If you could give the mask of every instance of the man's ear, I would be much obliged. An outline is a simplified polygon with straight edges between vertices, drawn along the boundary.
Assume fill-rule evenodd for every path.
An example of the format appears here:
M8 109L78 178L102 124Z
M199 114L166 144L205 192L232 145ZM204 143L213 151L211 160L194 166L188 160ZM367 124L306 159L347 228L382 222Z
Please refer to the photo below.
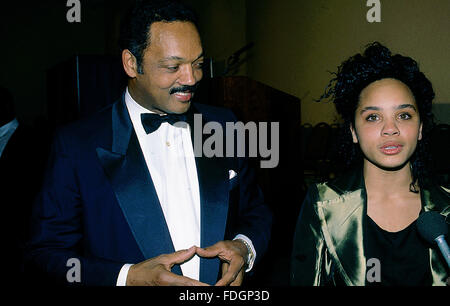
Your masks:
M127 75L131 78L135 78L138 74L137 69L137 62L135 56L127 49L126 49L122 51L122 61L124 69Z
M419 131L418 140L421 140L422 138L422 131L423 123L421 122L419 127Z
M358 143L358 138L355 130L352 123L350 123L350 131L352 135L353 143L356 143L354 144Z

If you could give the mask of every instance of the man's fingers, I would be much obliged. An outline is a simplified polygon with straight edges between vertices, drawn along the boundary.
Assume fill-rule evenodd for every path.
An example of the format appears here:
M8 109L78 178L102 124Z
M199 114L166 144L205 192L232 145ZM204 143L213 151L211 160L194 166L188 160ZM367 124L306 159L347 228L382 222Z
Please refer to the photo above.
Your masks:
M227 271L222 275L222 277L216 284L216 286L226 286L234 282L237 278L243 267L243 262L238 260L233 260L235 261L231 261L228 265L228 268L224 267L223 271Z
M233 272L229 271L228 272L224 274L220 280L214 285L217 286L227 286L232 282L235 280L236 276Z
M166 263L167 264L171 267L176 264L181 264L187 261L193 257L195 255L196 251L196 247L194 246L190 248L185 250L181 250L170 254L165 255L165 259Z
M178 275L171 272L166 272L168 273L164 276L165 282L171 286L210 286L207 284L188 277Z
M177 275L169 270L160 275L160 280L161 282L170 286L209 286L209 285L188 277ZM186 250L182 250L169 254L163 256L165 256L163 260L168 267L169 268L176 264L181 264L187 261L193 257L196 253L196 247L194 246Z
M223 262L222 265L222 275L223 275L228 271L229 265L227 262Z
M211 246L204 248L197 248L196 252L199 256L209 258L218 257L222 262L222 276L220 280L216 283L216 286L241 285L243 280L243 269L245 264L241 249L241 242L229 241L221 241Z
M243 282L244 276L244 271L240 271L235 280L229 285L231 286L241 286Z
M215 246L217 245L215 245L205 248L199 248L199 246L196 250L197 255L201 256L199 257L209 258L216 257L221 253L221 249L217 247Z

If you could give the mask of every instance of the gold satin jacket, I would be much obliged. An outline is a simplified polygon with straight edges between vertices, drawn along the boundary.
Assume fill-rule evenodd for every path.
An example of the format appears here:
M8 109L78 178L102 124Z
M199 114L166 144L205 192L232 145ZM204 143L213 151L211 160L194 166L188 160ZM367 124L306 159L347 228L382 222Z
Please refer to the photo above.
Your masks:
M327 183L314 184L309 189L305 198L295 230L293 250L291 260L291 285L298 286L341 285L356 286L364 286L366 282L366 261L363 248L363 222L365 222L367 196L362 171L357 171ZM436 211L445 216L446 223L450 225L450 190L437 186L432 186L427 189L421 189L421 200L424 211ZM430 267L432 276L432 285L444 285L449 274L446 263L438 248L429 248Z

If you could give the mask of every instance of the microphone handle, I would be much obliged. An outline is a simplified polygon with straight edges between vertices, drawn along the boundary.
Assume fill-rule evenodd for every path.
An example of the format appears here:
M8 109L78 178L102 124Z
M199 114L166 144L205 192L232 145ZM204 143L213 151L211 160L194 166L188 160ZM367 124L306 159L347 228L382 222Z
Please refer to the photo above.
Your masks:
M450 268L450 250L448 245L445 239L445 235L441 235L434 239L437 242L438 246L442 253L446 261L449 268Z

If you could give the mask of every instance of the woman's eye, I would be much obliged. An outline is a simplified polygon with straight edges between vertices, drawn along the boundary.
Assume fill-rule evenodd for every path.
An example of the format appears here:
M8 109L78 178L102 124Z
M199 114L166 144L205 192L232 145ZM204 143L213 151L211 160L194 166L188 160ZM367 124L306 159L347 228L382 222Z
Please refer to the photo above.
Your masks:
M378 115L374 114L371 114L366 117L366 121L373 122L373 121L377 121L379 119Z
M404 120L408 120L412 118L412 116L408 113L401 113L399 116L400 119Z

